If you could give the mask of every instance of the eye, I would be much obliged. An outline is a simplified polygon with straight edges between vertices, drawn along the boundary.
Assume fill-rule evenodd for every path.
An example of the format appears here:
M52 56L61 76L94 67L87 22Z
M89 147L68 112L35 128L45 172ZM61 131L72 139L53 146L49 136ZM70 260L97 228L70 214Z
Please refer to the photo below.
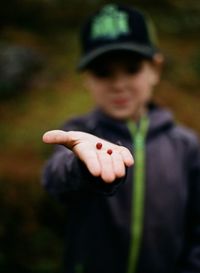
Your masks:
M129 64L126 68L126 72L131 75L131 74L135 74L139 72L141 68L141 62L137 62L135 63L136 62Z
M106 67L101 67L101 66L99 67L95 67L92 71L92 72L96 77L101 78L106 78L111 76L112 74L111 70L110 69Z

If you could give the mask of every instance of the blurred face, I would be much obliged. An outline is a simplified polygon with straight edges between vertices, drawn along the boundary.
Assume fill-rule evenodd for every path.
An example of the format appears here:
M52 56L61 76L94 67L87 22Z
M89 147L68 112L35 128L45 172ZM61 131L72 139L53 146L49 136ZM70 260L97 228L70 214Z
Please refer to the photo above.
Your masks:
M159 79L159 74L153 61L142 59L141 57L128 54L115 54L106 56L100 58L90 65L86 74L86 83L96 103L102 110L113 118L124 119L132 118L136 120L145 112L147 103L150 101L154 87L157 83Z

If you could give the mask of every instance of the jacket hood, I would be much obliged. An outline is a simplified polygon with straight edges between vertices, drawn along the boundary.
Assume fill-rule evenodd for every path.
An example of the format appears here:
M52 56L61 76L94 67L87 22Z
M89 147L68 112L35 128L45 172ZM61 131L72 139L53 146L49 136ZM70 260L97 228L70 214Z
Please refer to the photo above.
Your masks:
M170 128L174 126L175 122L174 121L174 117L172 113L168 109L162 108L154 104L151 104L149 107L149 114L150 124L149 131L149 135L156 134L162 131L162 132L165 131L169 130Z
M173 126L174 126L174 118L172 114L169 110L162 107L160 107L154 104L150 104L148 107L149 111L148 115L150 120L150 124L148 133L148 137L152 135L156 134L160 132L163 132L169 129ZM109 116L104 113L99 109L97 109L93 112L92 116L93 114L94 119L90 119L91 123L90 124L91 127L93 127L92 122L97 127L99 122L105 126L109 129L109 127L113 129L120 130L121 132L121 129L125 135L126 133L125 128L127 124L127 122L123 120L121 121L115 119ZM127 135L128 133L128 127L127 129Z

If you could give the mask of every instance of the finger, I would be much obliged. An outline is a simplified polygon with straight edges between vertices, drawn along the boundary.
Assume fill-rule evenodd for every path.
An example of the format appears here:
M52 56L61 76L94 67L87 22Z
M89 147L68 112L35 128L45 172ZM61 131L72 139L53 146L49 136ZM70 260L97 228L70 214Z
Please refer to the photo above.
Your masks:
M100 176L101 172L101 165L100 165L98 157L96 151L91 149L91 150L84 148L80 147L76 147L75 151L74 151L77 156L78 154L78 156L85 164L90 173L94 176Z
M125 168L124 161L120 153L116 151L113 151L113 153L111 155L113 167L115 174L115 176L119 178L125 176Z
M101 168L101 174L100 174L102 179L107 183L109 183L113 182L116 178L113 168L112 159L110 155L108 155L106 151L102 151L97 153Z
M43 140L45 143L56 144L62 144L66 142L67 142L68 138L68 136L67 132L60 130L54 130L46 132L43 136Z
M120 152L121 155L123 159L125 165L128 167L132 166L134 164L134 160L132 155L128 149L124 147L121 147Z

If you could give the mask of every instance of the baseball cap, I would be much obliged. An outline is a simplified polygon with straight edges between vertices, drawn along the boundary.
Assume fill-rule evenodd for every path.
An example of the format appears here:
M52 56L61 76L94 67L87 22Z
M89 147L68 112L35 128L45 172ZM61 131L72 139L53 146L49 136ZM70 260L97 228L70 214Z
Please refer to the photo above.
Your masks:
M141 55L147 58L152 58L159 51L157 47L157 37L155 28L150 18L137 9L128 6L116 4L107 4L90 17L88 19L83 26L81 30L80 40L81 46L81 56L77 68L80 71L86 69L90 63L94 61L97 58L102 56L103 54L115 51L130 51Z

